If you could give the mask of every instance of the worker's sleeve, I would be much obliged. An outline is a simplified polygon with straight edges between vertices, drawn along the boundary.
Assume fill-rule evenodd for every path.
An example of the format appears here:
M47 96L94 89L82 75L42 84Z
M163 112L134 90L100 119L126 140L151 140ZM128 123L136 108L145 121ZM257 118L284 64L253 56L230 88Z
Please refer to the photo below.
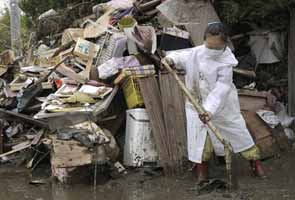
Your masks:
M206 111L208 111L212 114L215 115L221 106L224 105L225 101L227 101L227 97L231 89L232 84L233 74L232 66L227 66L219 69L217 73L217 81L214 88L209 94L205 100L204 104L203 105Z
M170 58L172 59L174 63L176 68L179 69L187 70L186 69L187 65L190 60L193 59L191 55L192 55L192 51L190 50L182 50L184 51L173 52L169 53L166 57Z

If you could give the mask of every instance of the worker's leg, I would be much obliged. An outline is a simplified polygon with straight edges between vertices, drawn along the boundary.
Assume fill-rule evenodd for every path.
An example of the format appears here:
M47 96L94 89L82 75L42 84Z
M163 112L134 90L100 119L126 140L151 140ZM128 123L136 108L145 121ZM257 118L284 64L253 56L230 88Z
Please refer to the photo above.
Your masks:
M241 153L241 154L245 159L250 161L253 160L258 160L262 157L260 157L260 151L259 149L256 145L254 146L253 147L242 152Z
M262 166L261 163L260 158L261 160L261 154L259 149L256 145L251 148L245 151L241 152L241 154L246 160L250 161L250 163L252 170L256 176L258 176L262 178L265 178L266 176Z
M214 149L213 150L213 145L211 140L209 134L207 134L206 140L203 153L202 157L202 161L204 162L208 162L212 157Z
M213 154L213 145L209 135L208 133L206 139L203 153L202 158L202 162L201 164L197 164L197 174L198 182L201 183L202 181L206 181L208 178L208 162L211 158Z

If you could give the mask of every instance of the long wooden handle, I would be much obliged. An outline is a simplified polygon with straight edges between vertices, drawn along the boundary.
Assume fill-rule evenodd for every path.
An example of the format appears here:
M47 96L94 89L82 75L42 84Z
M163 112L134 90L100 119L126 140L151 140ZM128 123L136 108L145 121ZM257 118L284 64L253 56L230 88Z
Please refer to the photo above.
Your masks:
M232 190L233 185L232 178L232 158L231 154L233 151L231 144L223 138L220 132L212 122L213 121L209 121L208 123L207 121L207 125L217 138L224 146L225 155L226 167L227 171L228 183L227 183L229 191ZM162 63L166 69L173 75L181 89L184 93L185 95L193 105L199 114L204 114L206 111L196 98L191 94L177 74L169 65L164 59Z
M204 114L206 111L202 105L199 102L189 91L186 87L185 85L174 70L170 67L168 63L164 60L162 63L167 70L173 75L181 89L195 108L199 114ZM217 138L223 145L228 146L229 144L222 136L220 132L212 122L213 121L209 121L206 125L210 128L210 130L214 133Z

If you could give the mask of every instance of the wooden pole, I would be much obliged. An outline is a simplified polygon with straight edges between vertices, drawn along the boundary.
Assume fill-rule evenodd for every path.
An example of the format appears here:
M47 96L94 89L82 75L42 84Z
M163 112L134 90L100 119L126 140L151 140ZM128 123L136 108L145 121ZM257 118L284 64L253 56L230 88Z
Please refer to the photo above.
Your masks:
M4 149L4 134L3 136L4 129L1 124L0 127L0 154L2 154Z
M232 148L230 143L224 139L220 132L210 120L206 125L207 125L209 129L213 132L219 141L224 145L225 153L226 165L228 180L228 187L231 188L232 188L232 181L231 164L232 160L231 156L231 152L233 152ZM162 62L164 66L173 76L176 80L181 89L184 93L185 95L193 105L199 114L203 114L206 112L202 105L198 102L198 100L194 98L194 97L189 91L186 87L185 85L174 70L164 61Z
M291 8L290 13L290 26L289 33L288 52L288 101L289 111L289 115L294 116L295 116L295 89L294 91L295 85L295 40L295 8Z
M173 75L177 82L180 87L189 100L193 105L199 114L203 114L206 112L202 105L198 102L198 100L194 98L194 97L189 91L181 80L177 74L167 63L163 62L164 65L167 70ZM215 127L211 121L210 121L206 124L210 129L216 136L219 141L224 145L225 145L228 143L222 136L219 130Z

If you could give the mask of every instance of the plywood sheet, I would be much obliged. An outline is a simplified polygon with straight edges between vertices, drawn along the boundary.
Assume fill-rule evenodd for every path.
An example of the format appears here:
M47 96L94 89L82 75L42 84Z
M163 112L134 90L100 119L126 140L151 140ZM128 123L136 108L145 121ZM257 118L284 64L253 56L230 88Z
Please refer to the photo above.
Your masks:
M89 164L93 163L92 162L92 153L86 148L88 147L81 146L79 142L73 140L65 141L54 138L53 141L53 148L51 160L52 165L57 168L64 168L81 166Z

